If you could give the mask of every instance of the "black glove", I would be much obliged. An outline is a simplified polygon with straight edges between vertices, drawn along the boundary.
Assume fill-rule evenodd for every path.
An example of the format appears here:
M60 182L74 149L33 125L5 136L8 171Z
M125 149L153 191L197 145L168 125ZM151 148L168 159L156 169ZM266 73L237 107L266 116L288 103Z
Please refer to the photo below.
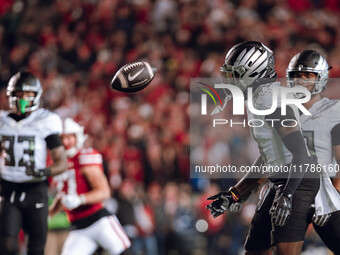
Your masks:
M214 200L212 203L206 206L206 209L210 210L212 215L216 218L217 217L222 214L227 210L229 209L230 205L231 205L236 202L240 199L240 196L236 189L232 187L226 192L221 192L215 195L208 197L207 200Z
M284 226L286 223L292 211L292 194L287 194L283 193L281 189L277 189L274 200L272 206L270 210L270 214L272 215L272 221L275 225L280 226Z
M34 163L30 161L27 161L25 162L26 166L26 175L40 178L46 176L51 176L51 168L48 167L43 169L35 169L35 165Z
M237 202L232 204L231 204L228 210L229 210L229 212L233 213L237 213L241 212L244 202Z
M314 224L320 227L323 227L329 220L332 214L332 213L327 214L323 215L317 215L314 213L312 220Z
M51 176L51 169L48 167L43 169L38 169L26 168L26 174L30 176L37 177L46 177L44 176L48 177Z

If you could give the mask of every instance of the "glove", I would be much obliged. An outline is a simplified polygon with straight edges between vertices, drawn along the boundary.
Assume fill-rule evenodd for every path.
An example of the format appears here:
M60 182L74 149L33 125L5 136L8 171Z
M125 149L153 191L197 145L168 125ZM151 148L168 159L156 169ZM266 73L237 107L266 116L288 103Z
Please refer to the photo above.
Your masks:
M331 213L323 215L318 215L314 214L312 220L314 224L320 227L322 227L327 223L331 216Z
M44 176L48 177L51 176L51 169L48 167L49 168L39 169L26 168L26 174L30 176L41 178L42 177L46 177Z
M244 203L242 202L238 202L231 204L229 208L229 212L233 213L237 213L241 212L242 208Z
M84 195L80 195L76 194L77 195L64 195L61 201L64 207L65 207L69 210L72 210L84 204L85 204L86 200Z
M270 214L272 215L272 223L273 221L276 226L284 226L286 223L291 213L292 209L292 194L287 195L282 192L279 188L276 192L274 200L272 206L270 210Z
M45 177L51 176L51 168L48 167L43 169L35 169L34 164L34 162L29 161L25 161L26 171L26 175L41 178L47 176Z
M240 199L240 196L234 187L232 187L226 192L221 192L215 195L208 197L207 200L214 200L212 203L206 206L206 209L210 210L212 212L210 212L213 216L215 218L224 213L230 206L231 205Z

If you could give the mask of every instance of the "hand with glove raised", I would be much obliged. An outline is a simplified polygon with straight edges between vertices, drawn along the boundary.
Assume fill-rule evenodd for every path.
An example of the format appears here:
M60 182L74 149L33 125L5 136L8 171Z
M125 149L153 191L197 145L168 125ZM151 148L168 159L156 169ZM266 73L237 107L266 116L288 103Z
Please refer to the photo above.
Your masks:
M211 196L206 199L210 200L214 200L212 203L206 206L206 209L210 210L210 212L215 218L227 211L232 204L237 202L240 198L240 196L236 189L232 187L226 192L219 192L218 194Z

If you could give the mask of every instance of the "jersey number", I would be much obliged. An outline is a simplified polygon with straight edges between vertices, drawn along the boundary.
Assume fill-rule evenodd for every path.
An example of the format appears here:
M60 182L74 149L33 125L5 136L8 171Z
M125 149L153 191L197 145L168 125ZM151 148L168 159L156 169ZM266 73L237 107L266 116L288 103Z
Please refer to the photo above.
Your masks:
M309 151L311 155L316 155L316 153L314 141L314 131L303 131L303 134Z
M26 141L28 142L28 148L23 150L23 157L19 160L18 165L19 166L24 166L27 164L26 161L29 160L34 163L34 157L35 141L34 136L18 136L18 143L22 143ZM5 164L5 165L10 166L15 166L14 144L15 140L15 136L2 136L2 146L6 153ZM24 156L27 155L26 157Z
M57 188L58 192L62 192L62 191L64 188L65 184L67 184L67 189L66 193L70 195L75 195L77 194L77 190L76 175L75 169L68 169L68 170L61 174L58 174L60 175L54 177L54 182L58 183L57 184Z

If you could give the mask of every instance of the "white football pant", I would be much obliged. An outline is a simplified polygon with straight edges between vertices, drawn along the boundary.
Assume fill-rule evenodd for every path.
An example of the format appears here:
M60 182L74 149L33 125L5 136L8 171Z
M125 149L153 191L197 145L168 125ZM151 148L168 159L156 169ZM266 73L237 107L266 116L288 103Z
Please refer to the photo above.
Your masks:
M117 255L121 253L131 245L131 243L115 215L103 217L88 227L83 229L75 230L71 230L63 247L62 254L60 255L92 255L99 245L111 255Z

